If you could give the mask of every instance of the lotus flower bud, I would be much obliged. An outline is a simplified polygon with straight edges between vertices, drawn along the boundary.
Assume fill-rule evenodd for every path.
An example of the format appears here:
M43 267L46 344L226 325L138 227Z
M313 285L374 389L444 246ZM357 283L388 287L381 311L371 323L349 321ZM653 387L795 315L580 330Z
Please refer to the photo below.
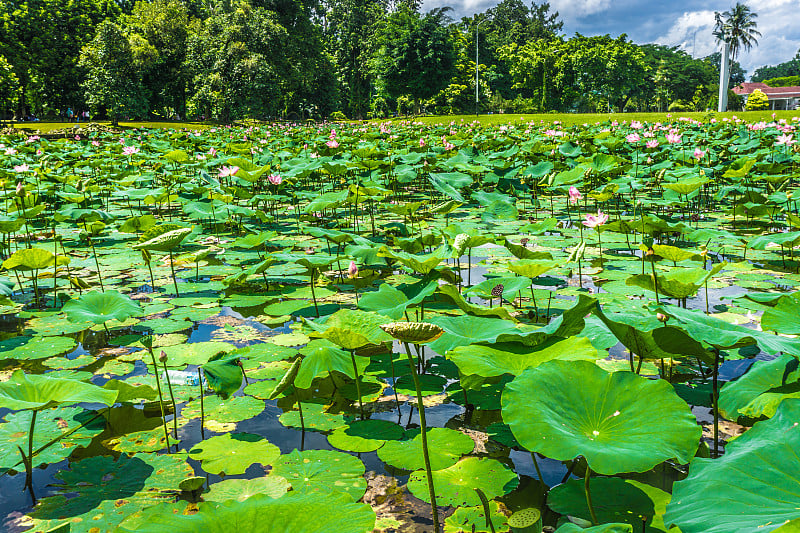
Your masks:
M163 363L164 363L167 361L168 357L165 351L163 350L162 350L159 357L159 361Z
M656 314L656 318L661 322L665 324L669 319L669 317L668 316L660 312Z
M351 279L356 277L358 273L358 268L355 262L351 261L348 268L348 275Z
M24 197L25 195L25 190L24 183L21 181L17 183L16 188L16 195L20 197Z

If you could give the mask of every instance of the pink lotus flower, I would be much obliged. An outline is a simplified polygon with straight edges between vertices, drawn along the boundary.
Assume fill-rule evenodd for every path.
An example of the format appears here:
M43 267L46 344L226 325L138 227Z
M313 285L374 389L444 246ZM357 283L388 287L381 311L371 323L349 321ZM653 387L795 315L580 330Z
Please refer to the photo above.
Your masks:
M137 147L133 146L125 146L123 149L123 154L126 155L130 156L134 154L139 152L141 150Z
M647 141L646 146L649 149L653 149L658 147L659 146L659 142L656 140L655 139Z
M78 141L81 139L80 135L75 135L74 138L77 142Z
M636 133L632 133L628 135L627 134L626 139L627 141L632 144L640 141L640 136Z
M356 277L358 273L358 268L355 262L351 261L348 268L348 275L351 279Z
M791 146L796 143L792 135L785 134L779 135L776 139L776 145L780 145Z
M95 147L99 147L100 144L99 141L95 140L92 140L91 143L92 146Z
M332 139L328 141L327 140L326 145L330 148L337 148L339 147L339 143L334 139Z
M17 172L26 172L30 170L30 167L26 164L22 164L20 165L15 165L14 167L14 171Z
M219 177L227 177L234 176L239 169L239 167L235 166L222 166L219 171Z
M425 140L422 138L420 138L419 141L419 147L425 147L426 145Z
M582 194L580 192L576 187L572 186L573 187L570 187L568 192L569 196L569 200L570 204L577 204L580 199L582 198Z
M583 225L590 228L596 228L600 226L605 224L608 220L608 215L602 212L603 211L598 211L596 216L594 215L586 215L586 219L583 221Z
M218 152L217 151L213 146L208 152L208 155L212 157L216 157Z
M698 148L695 148L693 155L695 159L700 160L704 157L706 152Z
M282 182L282 177L279 175L270 175L269 174L268 179L271 184L276 186L281 184Z
M681 142L681 135L674 133L670 133L666 135L666 139L669 144L676 144Z

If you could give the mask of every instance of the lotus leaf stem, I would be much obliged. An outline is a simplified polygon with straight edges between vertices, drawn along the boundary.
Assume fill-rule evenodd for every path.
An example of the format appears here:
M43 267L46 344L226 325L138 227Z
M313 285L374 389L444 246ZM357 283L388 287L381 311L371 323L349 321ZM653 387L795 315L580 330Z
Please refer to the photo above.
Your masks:
M154 367L154 375L159 396L159 402L161 413L164 430L167 452L170 453L170 443L166 421L166 417L160 380L158 376L158 368L154 353L153 354L152 348L148 348L148 352L150 353Z
M438 508L436 502L436 496L429 456L427 437L427 428L423 398L420 381L409 346L407 342L403 342L407 355L409 361L416 390L419 415L423 454L423 458L426 470L427 481L432 508L432 512L435 532L439 533L440 529L439 525Z
M531 455L534 466L537 473L538 478L546 487L547 485L544 479L538 463L538 461L536 457L536 452L531 452Z
M205 440L204 429L204 392L203 388L201 368L199 367L197 368L198 376L198 383L200 390L200 400L201 414L200 421L201 439Z
M169 257L171 272L175 290L176 297L179 297L179 291L176 278L174 267L173 255L171 249L169 252Z
M349 350L354 371L354 376L360 411L361 419L364 420L365 418L364 414L362 397L361 392L361 388L358 369L354 353L354 350Z
M173 420L174 434L176 439L178 438L177 423L177 404L176 404L166 363L166 360L163 363L165 375L173 407Z
M587 505L591 516L592 522L595 526L599 524L592 502L590 488L590 482L591 470L587 462L584 483L584 490L587 502Z

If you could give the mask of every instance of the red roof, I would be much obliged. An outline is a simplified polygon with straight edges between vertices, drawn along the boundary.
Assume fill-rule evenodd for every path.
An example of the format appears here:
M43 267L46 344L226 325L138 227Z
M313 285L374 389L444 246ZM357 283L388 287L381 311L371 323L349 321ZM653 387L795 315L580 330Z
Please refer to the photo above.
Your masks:
M754 90L759 89L763 92L767 90L772 89L767 85L760 82L745 82L737 86L732 89L737 95L747 95L751 94Z
M778 98L785 98L800 97L800 86L782 87L772 87L760 82L745 82L731 89L738 95L748 95L758 88L760 90L769 97Z

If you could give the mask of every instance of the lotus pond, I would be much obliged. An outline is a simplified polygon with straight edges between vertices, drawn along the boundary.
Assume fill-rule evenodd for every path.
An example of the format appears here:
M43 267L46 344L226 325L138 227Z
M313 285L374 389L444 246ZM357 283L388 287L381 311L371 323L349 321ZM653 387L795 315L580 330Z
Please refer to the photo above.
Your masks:
M769 122L675 120L669 123L604 123L570 127L543 123L485 126L476 124L264 125L188 131L83 129L71 134L0 136L0 234L0 529L4 531L405 532L667 532L800 531L800 292L800 218L796 198L800 174L796 119Z

